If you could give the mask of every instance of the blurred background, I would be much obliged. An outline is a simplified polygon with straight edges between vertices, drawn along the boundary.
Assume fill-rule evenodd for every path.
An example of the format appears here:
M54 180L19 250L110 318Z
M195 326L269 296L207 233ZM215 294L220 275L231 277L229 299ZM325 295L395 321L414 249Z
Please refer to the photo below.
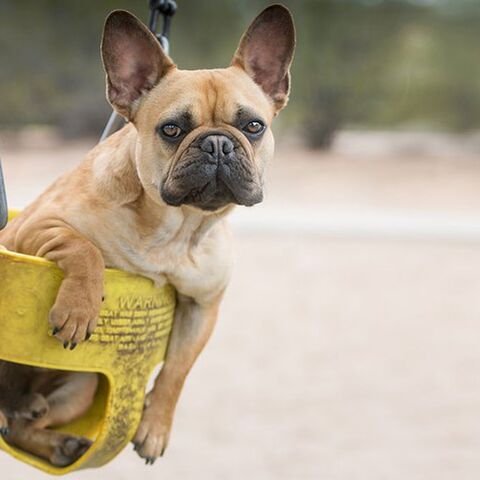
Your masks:
M473 131L480 126L480 87L478 83L480 47L478 28L480 4L475 0L298 0L287 2L298 24L298 48L293 69L293 92L291 105L281 118L282 125L289 131L294 130L312 147L329 147L338 131L346 128L403 129L429 129L459 132ZM0 5L0 43L2 50L0 126L10 129L29 124L55 126L66 138L97 134L104 124L108 110L103 93L103 76L98 52L100 32L107 13L116 8L129 9L147 22L148 12L144 0L104 0L93 2L78 0L1 0ZM261 0L211 0L203 2L183 0L172 30L172 54L182 68L200 68L225 66L229 63L233 48L251 17L269 3Z
M235 235L237 265L213 338L193 370L180 402L168 452L154 467L145 467L130 448L105 469L70 475L72 479L96 479L101 474L113 479L145 478L298 480L337 479L477 479L480 474L480 301L480 0L283 0L295 17L298 37L290 104L276 122L277 155L268 173L266 201L260 207L237 209L231 220ZM23 208L58 175L73 168L98 140L110 111L104 96L104 76L99 57L99 44L104 18L111 9L126 8L148 21L147 0L0 0L0 149L11 207ZM178 0L179 8L172 25L171 55L182 69L227 66L246 25L269 2L258 0ZM7 480L48 478L0 453L0 469Z

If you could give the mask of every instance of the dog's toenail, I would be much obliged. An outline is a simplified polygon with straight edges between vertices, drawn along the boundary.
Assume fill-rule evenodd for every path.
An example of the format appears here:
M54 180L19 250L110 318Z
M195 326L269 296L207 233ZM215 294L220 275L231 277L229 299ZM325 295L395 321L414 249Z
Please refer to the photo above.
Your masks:
M60 330L60 328L56 327L54 327L52 331L52 335L55 336Z
M76 342L72 342L70 346L70 350L74 350L76 348L77 344Z
M105 301L105 296L102 296L102 302Z
M67 348L69 344L69 343L68 341L64 341L63 346L64 349L68 349Z
M85 338L85 340L89 340L91 338L92 334L89 332L87 332Z

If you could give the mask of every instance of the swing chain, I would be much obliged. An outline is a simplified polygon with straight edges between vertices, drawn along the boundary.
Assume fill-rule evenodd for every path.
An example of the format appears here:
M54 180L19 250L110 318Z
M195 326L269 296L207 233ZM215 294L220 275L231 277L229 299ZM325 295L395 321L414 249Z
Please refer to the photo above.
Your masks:
M149 24L149 29L157 38L168 55L168 39L170 31L171 20L177 9L177 5L175 1L171 0L150 0L150 6L151 14ZM163 26L162 31L159 35L157 32L158 26L158 19L160 15L163 15Z

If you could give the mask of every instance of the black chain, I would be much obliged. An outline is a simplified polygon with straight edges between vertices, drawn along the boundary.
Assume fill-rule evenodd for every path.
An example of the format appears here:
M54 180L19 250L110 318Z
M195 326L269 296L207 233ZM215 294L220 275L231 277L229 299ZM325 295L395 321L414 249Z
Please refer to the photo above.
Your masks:
M149 24L149 28L151 32L155 34L160 41L162 36L168 39L170 31L171 19L176 12L177 8L176 2L172 0L150 0L149 4L150 6L151 14ZM163 27L161 34L157 34L157 27L159 15L163 15L164 19Z

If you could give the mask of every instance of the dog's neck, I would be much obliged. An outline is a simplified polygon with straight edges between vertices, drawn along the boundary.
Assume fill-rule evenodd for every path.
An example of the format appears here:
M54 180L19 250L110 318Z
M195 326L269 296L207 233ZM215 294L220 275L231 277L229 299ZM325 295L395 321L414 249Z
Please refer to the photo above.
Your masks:
M161 230L165 230L165 237L177 241L181 239L194 246L221 220L232 210L234 206L229 206L218 212L209 213L187 206L174 207L166 204L160 197L157 186L144 187L139 178L136 166L136 156L137 134L135 127L128 123L126 126L96 147L91 153L92 167L97 190L108 202L117 208L125 208L134 213L137 230L145 235L152 235Z

